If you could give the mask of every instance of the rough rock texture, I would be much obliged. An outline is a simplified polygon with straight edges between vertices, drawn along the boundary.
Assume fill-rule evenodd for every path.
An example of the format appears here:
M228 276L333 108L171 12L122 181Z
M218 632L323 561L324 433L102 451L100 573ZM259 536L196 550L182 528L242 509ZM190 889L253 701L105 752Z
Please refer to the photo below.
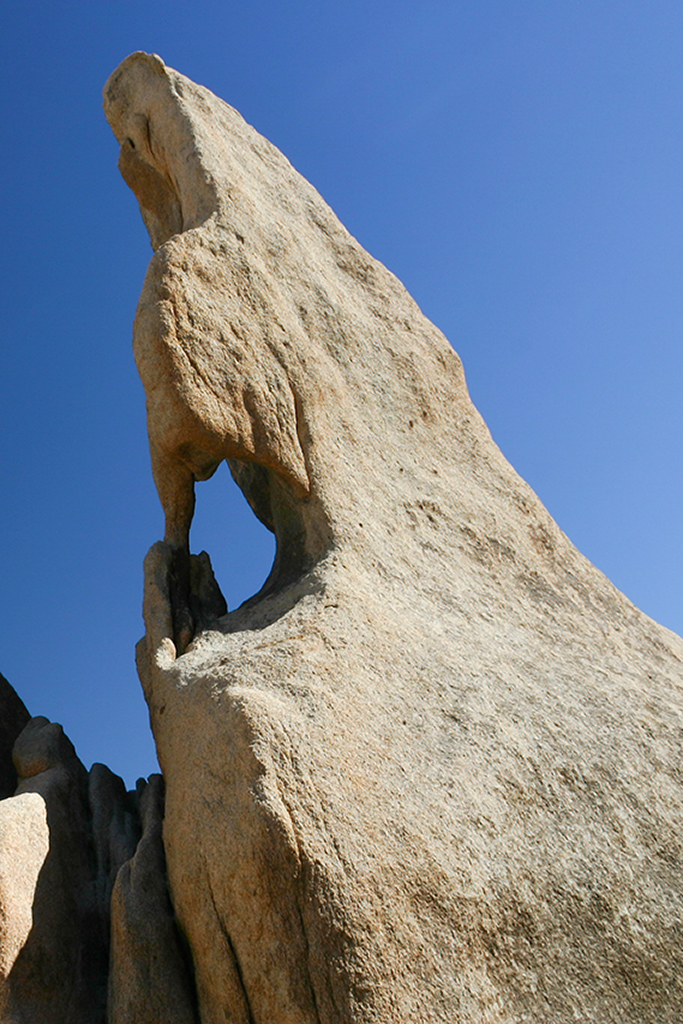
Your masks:
M151 549L145 572L146 637L139 647L139 665L166 784L165 845L172 898L193 958L201 1023L286 1024L372 1022L674 1024L683 1019L682 828L683 642L639 612L572 545L499 452L468 396L459 359L393 276L363 251L308 183L230 107L150 56L135 53L113 74L105 90L106 113L122 146L121 171L136 192L156 250L145 281L135 325L135 353L147 394L153 469L167 520L166 541ZM194 593L186 549L195 480L207 477L223 457L278 545L274 570L259 596L223 615L204 560L199 574L209 605Z
M90 815L89 822L89 835L94 857L95 896L103 943L108 947L110 926L110 907L112 892L119 869L134 855L141 833L141 825L138 801L147 786L143 779L138 781L138 790L134 793L127 793L122 779L110 771L104 764L95 763L88 774L87 796Z
M17 784L17 774L12 759L12 751L15 740L29 720L30 715L22 701L7 680L0 673L0 800L13 794Z
M163 812L163 785L160 775L138 783L137 793L127 793L121 779L99 763L88 774L61 726L40 716L30 720L13 745L18 784L14 795L0 801L0 1024L103 1024L105 1017L113 1024L185 1024L195 1019L184 1012L183 1000L191 990L170 907L160 835ZM125 982L116 987L116 1000L106 1007L111 945L112 977L122 961L128 966ZM156 1016L143 1011L148 1004L165 1006L166 1012ZM155 937L153 954L149 949L150 936ZM110 915L115 881L117 895Z
M50 839L44 800L37 794L25 794L16 798L0 800L0 1021L12 1021L21 1001L13 983L12 974L15 964L31 936L33 925L33 906L41 871L49 853Z
M1 994L6 999L5 1020L39 1024L103 1020L103 1004L101 989L102 971L106 972L107 952L99 933L93 882L92 848L88 830L87 773L60 725L39 717L31 719L14 746L14 760L20 780L15 796L1 802L0 809L6 831L0 839L0 848L7 863L0 891L4 922L10 931L0 936L0 948L6 958Z
M182 950L167 886L162 836L163 808L163 779L159 775L151 777L140 798L143 833L133 858L121 867L116 880L111 904L112 952L109 980L108 1024L197 1024L196 1000L190 971Z

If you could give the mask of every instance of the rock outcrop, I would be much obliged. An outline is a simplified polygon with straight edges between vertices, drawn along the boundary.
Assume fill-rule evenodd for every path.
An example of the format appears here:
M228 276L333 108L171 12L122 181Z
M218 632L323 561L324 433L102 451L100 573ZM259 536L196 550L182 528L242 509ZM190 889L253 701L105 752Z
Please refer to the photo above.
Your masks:
M163 808L163 780L157 774L141 792L140 807L143 832L134 855L118 872L111 902L112 951L109 977L108 1024L198 1024L192 977L179 934L168 890L162 838Z
M0 812L8 823L21 822L22 828L12 845L0 840L3 853L10 860L2 889L16 900L16 907L7 916L8 922L25 921L25 929L6 977L7 1019L36 1024L103 1020L104 1003L102 985L107 970L107 938L99 928L94 881L95 874L89 830L88 775L61 726L42 717L32 718L15 743L14 760L20 780L14 796L0 803ZM21 874L21 890L16 887L12 869L25 862L31 870ZM0 947L9 948L3 935Z
M105 1024L194 1024L196 1018L184 1011L185 1002L194 1007L191 976L187 969L168 894L161 831L163 815L163 783L160 775L139 781L137 792L127 793L121 779L99 763L87 772L61 726L41 716L29 720L16 739L13 754L18 781L14 794L0 800L0 1021L4 1024ZM121 977L120 964L126 964L125 980ZM108 1004L108 986L114 991Z
M145 569L146 634L137 654L166 786L164 840L172 900L193 961L200 1020L279 1024L604 1022L673 1024L683 1019L681 827L683 704L683 642L639 612L571 544L498 450L468 396L460 360L395 278L348 234L313 188L229 106L148 54L133 54L114 72L105 89L106 114L122 147L120 169L136 193L156 251L145 281L133 333L136 358L146 390L153 469L167 521L166 540L151 550ZM226 615L205 560L188 565L187 544L196 481L205 478L225 458L257 515L277 536L277 557L261 593Z

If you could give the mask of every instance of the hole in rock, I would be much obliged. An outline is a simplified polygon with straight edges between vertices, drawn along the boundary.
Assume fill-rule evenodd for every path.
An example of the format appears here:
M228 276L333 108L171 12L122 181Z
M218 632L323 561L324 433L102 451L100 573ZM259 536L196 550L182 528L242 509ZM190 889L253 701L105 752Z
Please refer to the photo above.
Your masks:
M196 483L196 507L191 532L191 551L196 554L206 549L210 557L216 578L231 611L259 591L269 574L274 560L276 547L275 537L255 516L240 489L234 481L226 464L222 463L211 480Z

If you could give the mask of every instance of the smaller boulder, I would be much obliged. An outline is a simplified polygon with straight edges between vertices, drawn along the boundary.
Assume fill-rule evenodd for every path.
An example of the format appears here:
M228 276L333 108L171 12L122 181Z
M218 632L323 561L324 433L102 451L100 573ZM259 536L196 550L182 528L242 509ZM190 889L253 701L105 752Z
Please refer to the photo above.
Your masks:
M0 977L0 1020L27 1024L103 1024L105 1015L107 951L99 926L95 889L95 873L88 800L88 775L61 726L41 716L30 720L14 744L14 763L19 779L15 795L0 803L0 950L3 956Z

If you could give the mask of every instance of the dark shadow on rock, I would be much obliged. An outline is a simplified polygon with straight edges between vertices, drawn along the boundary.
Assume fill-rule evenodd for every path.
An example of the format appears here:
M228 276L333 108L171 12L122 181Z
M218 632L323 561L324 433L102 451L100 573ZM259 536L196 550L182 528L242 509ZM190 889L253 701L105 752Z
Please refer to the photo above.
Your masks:
M109 1024L198 1024L199 1020L192 968L188 953L177 925L168 887L162 833L164 805L163 778L154 774L140 792L140 810L143 832L134 855L118 872L111 902L111 929L112 943L109 982Z
M10 796L14 793L18 782L17 773L12 760L12 749L19 734L29 721L30 715L23 702L4 676L0 673L0 800Z
M88 774L61 726L40 716L29 721L14 743L14 763L19 782L15 794L2 805L10 838L9 868L0 877L0 957L12 959L12 945L21 947L0 985L0 1020L6 1024L198 1024L191 962L177 925L167 883L162 833L164 801L162 776L139 780L135 791L127 793L123 781L102 764L95 764Z
M49 849L38 878L32 906L33 925L27 940L18 955L8 977L9 1019L34 1024L104 1024L106 1013L107 948L102 941L96 897L94 851L91 836L87 795L87 773L60 726L41 717L32 719L18 738L14 750L14 759L19 778L16 796L35 792L45 801L49 838Z

